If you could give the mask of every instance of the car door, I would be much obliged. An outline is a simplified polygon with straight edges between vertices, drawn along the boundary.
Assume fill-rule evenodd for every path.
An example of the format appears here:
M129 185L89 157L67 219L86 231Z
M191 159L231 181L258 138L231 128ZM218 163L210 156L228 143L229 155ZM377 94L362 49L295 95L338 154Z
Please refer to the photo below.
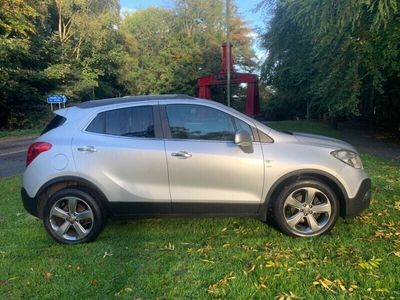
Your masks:
M161 131L158 109L158 105L137 105L129 107L108 110L98 113L88 126L73 138L72 147L77 170L86 178L96 184L106 195L115 214L168 213L171 209L171 204L164 144Z
M254 153L246 153L233 142L236 129L246 129L252 134L250 126L243 121L215 108L204 105L184 104L169 104L161 107L166 138L165 144L169 176L173 213L231 214L253 214L257 212L260 204L263 187L264 173L263 155L260 143L253 141Z

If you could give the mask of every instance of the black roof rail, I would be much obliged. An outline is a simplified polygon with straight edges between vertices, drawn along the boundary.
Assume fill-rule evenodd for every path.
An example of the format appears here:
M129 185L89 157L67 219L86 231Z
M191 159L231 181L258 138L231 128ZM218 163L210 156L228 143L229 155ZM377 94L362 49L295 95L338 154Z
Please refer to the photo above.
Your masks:
M166 94L162 95L152 95L130 96L126 96L115 98L109 98L105 99L93 100L82 102L76 106L83 109L87 108L91 108L105 106L109 105L126 103L143 101L154 100L162 100L185 99L189 100L191 99L195 99L194 97L182 94Z

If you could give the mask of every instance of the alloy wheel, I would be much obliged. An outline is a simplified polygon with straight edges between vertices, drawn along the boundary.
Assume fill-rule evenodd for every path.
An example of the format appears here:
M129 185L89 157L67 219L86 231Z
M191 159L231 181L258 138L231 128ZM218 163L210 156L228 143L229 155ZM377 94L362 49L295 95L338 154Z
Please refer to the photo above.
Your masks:
M284 218L290 228L294 231L301 235L313 235L323 229L328 224L332 214L332 205L330 200L326 194L317 188L309 187L303 187L295 190L285 199L283 209Z
M94 222L94 215L92 210L86 201L77 197L71 197L63 197L54 203L50 210L49 219L51 227L55 234L61 238L71 241L81 240L87 236L92 230Z

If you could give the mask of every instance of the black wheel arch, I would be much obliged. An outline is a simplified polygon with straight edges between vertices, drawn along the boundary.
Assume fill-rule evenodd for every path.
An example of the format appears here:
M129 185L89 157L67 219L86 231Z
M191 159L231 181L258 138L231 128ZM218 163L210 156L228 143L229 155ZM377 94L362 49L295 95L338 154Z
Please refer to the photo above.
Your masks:
M80 189L89 193L97 200L100 207L103 213L104 217L108 217L108 201L104 193L93 183L83 178L76 176L60 176L50 180L40 187L35 197L37 205L37 214L39 218L43 218L43 209L45 204L45 200L49 198L56 192L64 188L69 188L71 187Z
M346 191L344 187L337 178L330 174L326 172L320 170L312 169L301 169L286 174L279 178L272 186L269 190L266 197L264 201L260 207L259 213L259 217L262 221L266 221L271 211L271 205L276 197L278 197L283 188L289 184L298 181L306 179L310 179L319 180L324 183L328 185L333 191L337 197L339 202L340 209L339 216L344 217L346 213L346 208L348 196Z

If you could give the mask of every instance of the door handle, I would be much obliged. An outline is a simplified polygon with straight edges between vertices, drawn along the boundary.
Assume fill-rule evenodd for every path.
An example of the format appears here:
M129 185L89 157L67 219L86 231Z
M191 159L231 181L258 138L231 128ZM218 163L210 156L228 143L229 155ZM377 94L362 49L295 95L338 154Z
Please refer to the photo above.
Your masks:
M192 157L192 155L185 151L180 151L176 153L171 153L171 156L182 158L184 158L184 159Z
M77 150L80 151L93 152L97 152L97 149L93 146L80 146L82 147L78 147Z

